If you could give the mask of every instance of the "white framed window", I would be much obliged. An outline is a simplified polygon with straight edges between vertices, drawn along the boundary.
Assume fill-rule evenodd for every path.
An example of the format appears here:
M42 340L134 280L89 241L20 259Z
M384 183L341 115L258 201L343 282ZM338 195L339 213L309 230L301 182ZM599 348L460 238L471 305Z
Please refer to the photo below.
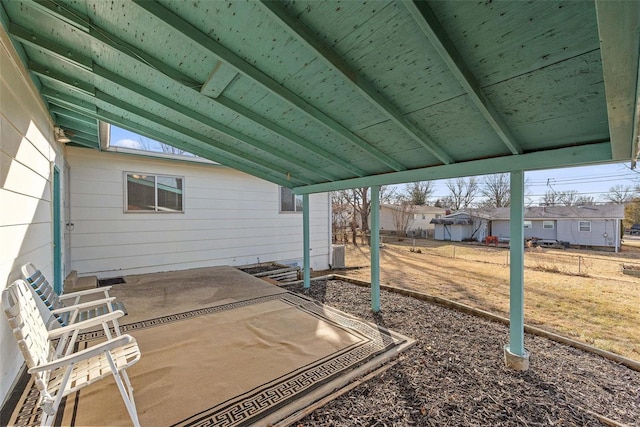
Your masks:
M554 221L543 221L543 229L554 229L555 227Z
M527 229L531 229L532 227L532 222L530 221L524 221L523 226L523 228Z
M303 195L294 195L290 189L285 187L280 187L280 212L302 212L303 208Z
M422 214L422 220L425 220L426 218L426 214Z
M591 221L579 221L579 231L582 232L591 232Z
M132 172L125 172L125 212L130 213L149 213L153 212L170 213L180 213L184 212L184 178L178 176L160 175Z

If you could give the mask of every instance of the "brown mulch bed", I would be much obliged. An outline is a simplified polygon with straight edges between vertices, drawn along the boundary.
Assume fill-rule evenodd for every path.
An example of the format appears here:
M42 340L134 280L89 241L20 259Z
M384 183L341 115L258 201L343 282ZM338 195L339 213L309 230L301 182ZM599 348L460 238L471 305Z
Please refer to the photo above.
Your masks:
M531 353L529 371L518 372L506 368L503 359L503 345L508 342L508 328L504 325L423 301L381 290L382 311L375 315L370 309L370 289L337 280L313 281L308 292L299 285L285 286L289 290L302 293L341 310L416 339L416 345L402 354L397 364L378 376L362 384L313 412L299 422L299 426L540 426L598 426L623 424L640 427L640 373L601 357L536 336L526 335L525 346Z

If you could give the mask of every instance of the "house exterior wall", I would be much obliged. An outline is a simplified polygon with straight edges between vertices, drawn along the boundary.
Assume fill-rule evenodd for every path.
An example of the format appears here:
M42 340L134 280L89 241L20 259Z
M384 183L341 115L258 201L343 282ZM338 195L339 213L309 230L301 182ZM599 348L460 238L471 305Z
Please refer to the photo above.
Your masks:
M531 220L531 228L524 228L524 237L527 238L535 237L540 239L563 240L557 237L558 229L557 231L558 225L554 220L554 229L544 229L542 220ZM491 235L501 237L510 237L510 220L493 220L491 223Z
M450 225L449 228L451 231L451 241L462 241L464 237L463 228L463 226L459 225Z
M616 231L615 222L618 220L594 219L581 219L580 221L591 221L591 232L579 231L579 221L577 220L557 220L558 240L564 241L568 241L573 245L595 246L604 247L610 247L614 248L616 243Z
M225 167L135 156L68 147L68 160L72 169L71 177L72 267L81 275L95 275L100 278L221 265L244 265L258 262L273 261L302 265L302 213L280 213L279 186ZM184 213L125 213L125 171L151 175L171 175L184 177ZM315 269L327 269L330 261L330 237L329 198L327 193L310 195L310 209L311 267Z
M407 229L410 230L427 230L429 236L434 235L435 225L429 222L437 216L439 217L444 216L444 213L440 214L432 213L415 213L412 218L409 222Z
M395 232L396 228L394 222L393 209L389 207L385 206L380 206L380 221L379 223L380 227L380 231L387 232Z
M54 165L59 168L61 175L61 184L64 185L64 147L54 141L52 124L49 115L10 41L4 29L0 26L0 223L0 291L20 277L20 267L27 262L32 262L49 277L53 278L53 229L52 186ZM3 315L0 321L0 400L3 404L24 362L13 335ZM68 270L68 266L63 266L63 273ZM46 314L46 309L41 305L41 310Z

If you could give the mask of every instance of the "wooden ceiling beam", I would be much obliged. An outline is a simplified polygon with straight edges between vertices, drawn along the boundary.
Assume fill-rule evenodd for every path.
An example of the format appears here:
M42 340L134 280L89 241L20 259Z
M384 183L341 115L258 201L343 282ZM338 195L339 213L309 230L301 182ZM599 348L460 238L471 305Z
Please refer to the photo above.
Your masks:
M296 176L261 159L257 159L227 146L223 149L218 148L219 143L179 125L166 123L160 117L144 111L99 91L96 91L96 95L91 102L58 92L49 87L44 87L42 93L48 100L69 109L76 110L80 113L111 123L173 146L178 142L180 147L192 153L211 160L216 161L243 172L265 179L269 176L269 181L290 187L298 183L303 185L310 182L296 177ZM183 139L178 139L164 132L121 117L114 113L104 115L105 110L99 106L96 101L100 101L107 105L126 111L135 116L155 123L158 127L165 128L183 135L198 142L197 144L187 142ZM90 104L94 107L95 112L88 109L86 104ZM260 171L263 169L270 171L268 175ZM98 114L97 110L102 110L103 114ZM140 131L134 126L140 125ZM88 96L81 92L77 93L81 95ZM113 117L121 119L113 121ZM261 167L259 171L255 166ZM150 133L149 129L155 131ZM156 138L158 135L161 139Z
M261 0L260 4L269 15L280 23L287 31L308 48L314 51L317 57L321 59L329 66L338 71L353 88L384 114L407 134L444 164L454 163L454 159L422 130L406 118L404 114L377 90L366 78L351 67L335 52L328 46L321 41L303 24L290 13L278 2Z
M404 0L403 2L423 33L431 43L455 77L465 90L472 101L512 154L523 154L522 149L507 125L483 91L478 82L433 12L425 1Z
M47 54L66 63L70 63L98 77L102 78L158 103L193 120L199 121L206 126L229 137L246 144L291 164L298 168L303 169L308 173L330 180L338 179L336 175L324 173L321 169L292 157L255 139L241 133L232 128L221 124L209 117L192 110L172 100L167 98L104 68L97 64L93 64L90 59L79 55L63 55L66 50L62 45L54 43L47 43L45 39L17 26L13 26L13 31L21 37L29 40L32 45ZM77 90L81 90L92 96L95 89L92 85L70 77L62 75L46 67L30 62L28 66L29 70L44 78L50 78ZM86 68L86 64L91 64L91 68Z
M38 7L59 20L68 23L78 28L88 27L87 35L93 39L128 57L137 63L151 69L200 94L201 84L150 55L136 48L105 29L90 22L87 17L67 5L58 5L49 0L37 0ZM263 127L287 140L340 167L352 174L359 177L365 176L366 172L343 159L307 140L260 116L256 113L220 95L216 98L208 97L213 102ZM91 58L76 54L67 57L65 47L55 44L56 49L51 51L56 53L59 57L79 67L89 69L93 66ZM24 43L32 43L28 40L35 35L25 30L20 41Z
M390 185L410 182L429 181L469 176L475 176L510 172L560 168L602 163L612 162L610 141L585 145L539 151L517 155L511 155L485 159L454 163L455 164L429 167L347 180L299 187L293 189L295 194L308 194L379 185Z
M373 158L396 171L406 170L406 167L389 155L376 148L335 120L285 87L198 29L191 24L157 2L144 0L134 0L135 3L169 27L185 36L201 46L222 61L234 68L249 79L257 83L270 93L278 97L299 110L340 137L366 152Z

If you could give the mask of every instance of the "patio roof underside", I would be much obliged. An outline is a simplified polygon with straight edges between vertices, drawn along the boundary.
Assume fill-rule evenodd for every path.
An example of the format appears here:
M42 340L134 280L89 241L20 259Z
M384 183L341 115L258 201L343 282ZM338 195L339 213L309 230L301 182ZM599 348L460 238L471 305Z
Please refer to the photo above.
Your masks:
M282 2L43 0L39 1L2 1L0 14L57 126L65 130L74 145L100 149L100 121L108 122L305 194L342 188L616 161L636 161L638 140L638 71L640 44L640 2L580 1L554 2L442 1L428 2L290 1Z

